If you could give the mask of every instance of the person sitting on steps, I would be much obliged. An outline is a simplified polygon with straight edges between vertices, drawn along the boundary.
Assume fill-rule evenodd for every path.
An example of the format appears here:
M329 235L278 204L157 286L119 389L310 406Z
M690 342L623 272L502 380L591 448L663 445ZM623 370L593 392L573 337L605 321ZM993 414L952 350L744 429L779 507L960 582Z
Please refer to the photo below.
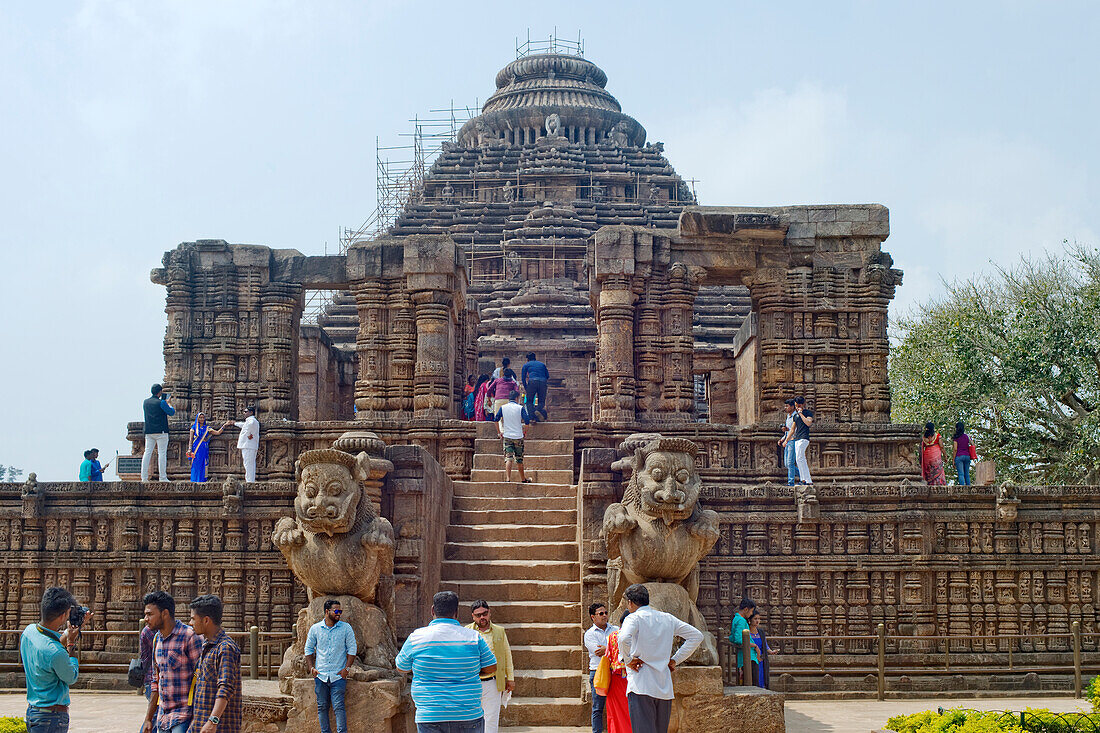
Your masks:
M498 424L498 431L502 438L503 442L505 461L505 481L511 482L512 469L513 463L518 465L520 479L522 483L530 483L525 474L523 463L524 455L524 441L526 426L530 421L522 405L518 404L519 392L514 390L509 394L509 401L503 405L493 418Z

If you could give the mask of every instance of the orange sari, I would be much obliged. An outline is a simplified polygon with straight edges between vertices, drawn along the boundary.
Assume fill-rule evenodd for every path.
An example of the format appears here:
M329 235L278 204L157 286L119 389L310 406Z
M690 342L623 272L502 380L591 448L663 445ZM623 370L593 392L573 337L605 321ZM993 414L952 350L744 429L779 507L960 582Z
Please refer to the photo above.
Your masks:
M626 693L626 679L625 666L620 659L618 640L618 630L609 634L606 653L611 661L611 682L606 698L606 707L607 729L608 733L632 733Z
M922 438L922 451L921 460L923 477L928 485L946 485L943 455L943 450L940 433L936 433L932 438Z

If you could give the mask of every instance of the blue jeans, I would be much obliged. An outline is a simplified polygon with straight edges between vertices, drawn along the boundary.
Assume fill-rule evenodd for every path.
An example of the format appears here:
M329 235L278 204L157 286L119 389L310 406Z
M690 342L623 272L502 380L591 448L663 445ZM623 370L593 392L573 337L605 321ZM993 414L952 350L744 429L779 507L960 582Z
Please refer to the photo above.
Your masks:
M970 469L971 459L969 455L955 457L954 461L958 476L958 483L961 485L971 485L970 474Z
M315 678L315 689L321 733L331 733L329 717L329 710L330 704L336 720L337 733L347 733L347 727L345 707L345 699L346 679L340 678L331 682L325 682L319 678Z
M484 718L479 718L475 720L465 721L435 722L416 722L417 733L484 733Z
M28 706L25 720L28 733L67 733L69 729L69 715L67 711L54 712L32 706Z
M163 729L159 728L154 729L159 732L162 731L167 731L167 733L186 733L192 722L190 721L173 724L170 728Z
M151 698L151 683L146 682L144 686L144 694L147 701ZM157 715L158 714L154 713L153 724L153 730L156 730ZM144 728L144 722L143 720L140 726L139 724L139 733L141 733Z
M796 485L799 481L799 477L795 454L794 441L789 441L784 449L784 461L788 472L787 481L787 485L792 486Z
M594 680L595 670L590 670L589 677L590 687L592 694L592 702L591 723L593 733L603 733L604 729L604 721L606 701L606 697L596 693L594 686Z

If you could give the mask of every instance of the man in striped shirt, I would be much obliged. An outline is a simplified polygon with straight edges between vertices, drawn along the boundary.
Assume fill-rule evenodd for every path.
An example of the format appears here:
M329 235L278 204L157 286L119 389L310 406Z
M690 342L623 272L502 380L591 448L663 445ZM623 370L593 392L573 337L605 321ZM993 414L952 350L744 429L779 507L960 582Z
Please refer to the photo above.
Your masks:
M484 729L481 677L491 677L496 671L496 660L487 643L476 630L463 628L457 620L459 602L457 594L444 590L433 597L433 621L427 626L412 632L405 642L396 660L396 667L401 672L414 674L411 690L416 707L417 733L482 733Z

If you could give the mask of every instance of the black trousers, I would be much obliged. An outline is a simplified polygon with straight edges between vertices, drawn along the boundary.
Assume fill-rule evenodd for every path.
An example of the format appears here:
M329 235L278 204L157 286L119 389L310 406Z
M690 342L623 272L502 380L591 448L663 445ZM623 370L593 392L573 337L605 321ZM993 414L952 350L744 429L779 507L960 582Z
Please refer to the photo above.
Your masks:
M671 700L660 699L634 693L628 693L628 708L631 724L632 733L667 733L669 724L672 704Z
M544 420L549 419L546 408L547 398L547 381L541 380L529 379L526 386L526 394L527 410L529 418L533 421L537 419L536 411L541 412Z

